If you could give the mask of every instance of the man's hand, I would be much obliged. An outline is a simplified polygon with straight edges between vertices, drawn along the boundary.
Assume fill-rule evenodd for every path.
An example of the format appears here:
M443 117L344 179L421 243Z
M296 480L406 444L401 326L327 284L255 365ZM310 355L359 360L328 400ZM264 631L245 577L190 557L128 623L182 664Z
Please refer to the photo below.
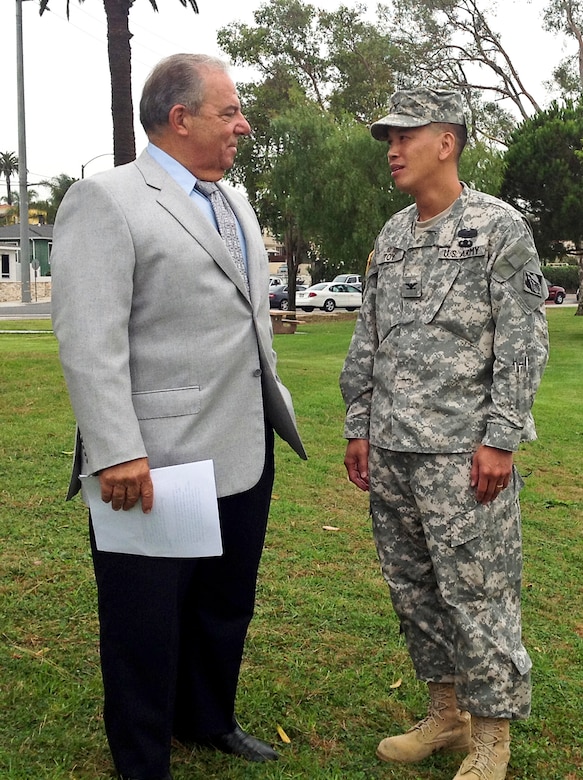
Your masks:
M369 458L369 441L366 439L351 439L348 443L344 462L348 475L349 480L363 491L369 491L368 456Z
M116 511L120 509L127 510L131 509L141 497L142 511L147 514L152 510L154 494L153 487L150 475L149 463L147 458L140 458L109 467L101 471L99 475L101 490L101 498L106 503L111 502L112 508Z
M496 498L501 491L507 487L511 478L513 461L513 452L490 447L482 444L473 456L471 475L471 485L475 490L477 500L482 504L487 504Z

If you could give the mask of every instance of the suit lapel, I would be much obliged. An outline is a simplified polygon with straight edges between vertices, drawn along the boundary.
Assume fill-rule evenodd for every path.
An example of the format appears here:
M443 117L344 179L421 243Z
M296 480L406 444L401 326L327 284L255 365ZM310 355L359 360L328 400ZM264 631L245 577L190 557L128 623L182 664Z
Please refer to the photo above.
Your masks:
M147 152L143 152L137 160L136 165L142 174L147 185L157 191L156 198L161 207L171 214L174 218L213 259L216 263L233 282L244 296L248 299L249 295L242 277L218 232L179 185L172 178ZM249 239L242 220L242 224L249 250Z

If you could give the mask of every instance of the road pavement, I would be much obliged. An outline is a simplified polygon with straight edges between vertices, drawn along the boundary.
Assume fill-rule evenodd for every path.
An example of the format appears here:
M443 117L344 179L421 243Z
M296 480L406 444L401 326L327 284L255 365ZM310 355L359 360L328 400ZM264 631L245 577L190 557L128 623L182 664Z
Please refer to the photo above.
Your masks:
M51 313L51 305L50 300L43 300L28 303L14 302L0 302L0 319L5 320L30 319L50 319ZM561 306L576 306L577 303L575 294L567 294L565 301ZM314 312L316 314L328 316L334 316L334 311L329 315L322 311ZM298 310L298 315L310 316L306 313ZM556 304L550 302L546 306L553 308ZM341 309L336 312L342 312L345 311Z
M0 319L6 320L27 319L50 319L51 313L51 304L49 300L26 303L12 302L0 302Z

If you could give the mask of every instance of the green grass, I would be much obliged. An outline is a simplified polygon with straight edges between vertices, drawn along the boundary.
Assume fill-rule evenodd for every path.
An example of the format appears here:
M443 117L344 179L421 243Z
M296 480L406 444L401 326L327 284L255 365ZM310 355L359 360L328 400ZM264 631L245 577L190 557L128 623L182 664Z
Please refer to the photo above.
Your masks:
M177 745L173 753L174 780L290 780L295 777L307 780L451 780L461 760L456 756L435 756L416 766L390 766L374 758L378 739L411 725L426 707L424 686L416 681L379 569L371 537L366 496L347 482L343 468L342 407L337 380L353 327L353 317L309 322L294 335L276 336L280 374L294 394L298 419L311 460L302 462L278 441L278 468L268 536L261 569L256 615L250 631L241 680L238 711L242 725L276 744L278 724L289 734L291 745L280 744L281 760L273 765L252 765L208 750L193 754ZM94 586L86 532L86 513L80 501L64 503L73 434L73 421L58 363L56 342L51 334L0 334L0 340L0 773L1 780L105 780L113 775L102 725ZM583 532L583 407L580 402L583 365L583 318L574 318L572 309L549 308L553 353L534 409L540 438L518 453L519 468L527 476L523 499L525 561L524 588L524 638L534 662L533 716L529 721L514 725L510 780L575 780L583 770ZM0 329L50 329L49 321L0 323Z

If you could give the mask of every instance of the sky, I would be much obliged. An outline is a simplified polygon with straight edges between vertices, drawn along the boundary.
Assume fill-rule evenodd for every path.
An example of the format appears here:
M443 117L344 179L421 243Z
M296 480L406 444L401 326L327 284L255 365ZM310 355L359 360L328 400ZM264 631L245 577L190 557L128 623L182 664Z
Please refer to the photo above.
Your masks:
M112 131L105 14L101 0L70 0L70 21L66 19L66 0L50 0L50 11L39 17L39 0L25 0L22 4L26 150L29 186L63 173L79 179L83 165L87 176L112 166ZM196 15L177 0L157 0L159 13L154 12L147 0L137 0L130 12L134 106L136 110L143 83L153 66L162 58L176 52L202 52L222 56L216 41L216 30L232 22L253 23L253 12L262 4L262 0L197 0L200 13ZM540 29L540 14L546 0L501 0L493 28L502 34L502 40L527 87L544 106L548 97L543 85L552 67L563 55L559 40ZM16 0L0 0L0 28L2 32L2 49L0 129L0 151L18 151L16 67ZM311 0L312 5L327 10L337 9L342 0ZM135 127L137 153L146 146L146 138L136 117ZM376 0L362 0L372 17ZM248 74L232 69L233 80L244 79ZM344 0L344 5L355 6L358 0ZM41 196L47 195L43 188L35 187ZM5 195L5 188L0 181L0 196ZM493 4L484 0L484 7Z

